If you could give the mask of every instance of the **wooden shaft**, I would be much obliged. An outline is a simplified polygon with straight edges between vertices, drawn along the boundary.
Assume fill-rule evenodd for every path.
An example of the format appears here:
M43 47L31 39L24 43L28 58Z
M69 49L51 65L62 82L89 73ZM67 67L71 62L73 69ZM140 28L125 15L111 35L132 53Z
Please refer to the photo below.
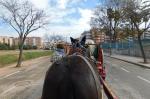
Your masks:
M118 99L118 97L116 95L110 87L111 86L107 86L109 85L105 82L107 81L105 81L100 77L101 82L103 85L104 91L108 99Z

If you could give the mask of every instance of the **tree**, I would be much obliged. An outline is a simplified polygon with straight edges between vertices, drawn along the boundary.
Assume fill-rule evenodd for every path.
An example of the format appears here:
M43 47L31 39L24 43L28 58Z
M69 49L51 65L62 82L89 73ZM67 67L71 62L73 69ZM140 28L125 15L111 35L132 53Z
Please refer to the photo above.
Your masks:
M51 36L50 35L46 33L46 35L45 33L43 37L45 45L45 49L50 49L51 45Z
M136 34L139 44L140 48L144 62L145 63L147 63L147 60L144 50L142 43L141 36L142 36L144 32L148 31L148 30L150 27L150 1L140 2L139 3L139 0L135 1L136 0L129 0L126 4L125 8L124 9L125 17L130 23L131 24L132 24L134 28L132 28L136 30L133 30L137 32L133 32L137 34L137 36ZM140 1L143 1L141 0Z
M49 49L51 47L56 47L56 43L59 43L60 40L60 42L65 41L63 36L59 35L53 35L45 34L44 37L44 41L46 45L46 48Z
M18 36L19 42L19 56L18 61L16 67L20 67L21 65L22 59L23 47L25 40L28 35L29 34L34 31L39 30L37 29L41 28L46 25L48 21L47 22L46 16L43 10L40 10L36 8L28 1L19 2L18 0L2 0L4 1L0 1L0 3L1 9L5 10L5 14L4 12L1 16L1 19L6 23L8 24L18 33L19 37Z
M118 36L117 36L118 34L116 33L118 33L120 21L122 12L120 8L122 7L121 4L122 6L122 2L119 0L105 0L104 5L102 6L98 6L94 12L94 16L95 15L91 20L91 26L94 27L98 28L102 30L107 34L105 35L108 35L110 39L110 56L111 54L111 43L116 42L116 40Z

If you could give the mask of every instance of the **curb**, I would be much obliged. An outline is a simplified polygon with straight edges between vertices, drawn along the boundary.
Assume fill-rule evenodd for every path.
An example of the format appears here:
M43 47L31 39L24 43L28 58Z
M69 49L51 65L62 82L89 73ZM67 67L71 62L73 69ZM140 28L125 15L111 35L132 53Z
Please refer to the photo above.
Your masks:
M150 67L140 64L133 62L125 60L118 58L107 55L104 55L104 56L116 59L126 62L136 65L141 66L139 67L150 69Z

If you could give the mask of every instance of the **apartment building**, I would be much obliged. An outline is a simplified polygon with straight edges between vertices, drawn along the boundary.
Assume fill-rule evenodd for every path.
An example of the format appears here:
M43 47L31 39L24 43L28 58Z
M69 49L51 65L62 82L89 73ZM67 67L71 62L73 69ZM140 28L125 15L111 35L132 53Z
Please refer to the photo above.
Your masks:
M43 46L42 42L42 38L40 37L27 37L24 43L24 45L26 45L37 46L38 48L42 48Z
M95 42L96 43L101 43L109 41L110 37L109 39L109 35L108 37L104 32L100 31L97 29L94 28L90 30L92 38Z
M4 36L0 36L0 43L3 44L7 44L11 46L13 45L13 37Z
M27 37L24 43L24 45L37 46L38 48L42 48L43 46L42 42L42 38L40 37ZM18 46L19 42L19 39L17 38L5 36L0 36L0 43L5 44L7 44L11 46L13 45Z

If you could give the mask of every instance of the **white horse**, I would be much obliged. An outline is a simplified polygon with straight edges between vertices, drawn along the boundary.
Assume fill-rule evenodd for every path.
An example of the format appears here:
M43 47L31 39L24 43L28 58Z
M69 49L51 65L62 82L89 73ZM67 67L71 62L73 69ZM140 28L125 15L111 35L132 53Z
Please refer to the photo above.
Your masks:
M87 39L86 41L85 44L87 44L89 47L88 47L90 52L90 56L91 58L94 59L93 54L95 48L95 45L94 45L95 44L93 40ZM88 44L89 44L89 45ZM91 44L91 45L90 44ZM93 45L92 44L93 44Z

